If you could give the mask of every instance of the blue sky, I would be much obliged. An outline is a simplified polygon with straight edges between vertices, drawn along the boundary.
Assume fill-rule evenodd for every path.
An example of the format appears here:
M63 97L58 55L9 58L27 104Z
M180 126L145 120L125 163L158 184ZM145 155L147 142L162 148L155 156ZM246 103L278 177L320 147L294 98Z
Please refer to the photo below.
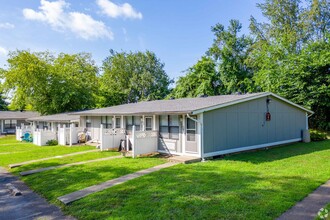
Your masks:
M87 1L71 0L0 0L0 67L5 68L7 51L29 49L33 51L43 51L47 50L58 53L63 52L67 53L90 52L97 64L101 65L103 59L108 56L110 49L128 51L151 50L165 63L165 69L168 75L173 78L183 75L182 71L195 64L198 60L212 44L213 38L211 27L217 23L227 26L230 19L238 19L243 25L243 33L248 33L249 18L252 15L260 21L263 19L259 9L255 6L260 0L179 0L139 0L91 0Z

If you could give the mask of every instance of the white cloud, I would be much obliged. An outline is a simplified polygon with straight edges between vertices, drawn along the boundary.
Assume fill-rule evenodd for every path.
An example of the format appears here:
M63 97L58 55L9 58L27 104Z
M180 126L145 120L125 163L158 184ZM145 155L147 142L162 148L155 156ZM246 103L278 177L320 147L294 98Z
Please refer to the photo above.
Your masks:
M15 28L15 25L8 22L4 22L6 23L0 23L0 29L11 29Z
M0 46L0 56L7 56L8 52L6 49Z
M84 39L106 38L113 39L113 33L107 28L105 24L101 21L94 20L91 16L83 13L77 12L68 12L65 10L69 8L69 4L62 0L51 2L44 0L40 0L41 5L38 12L32 9L23 9L23 14L26 19L31 20L40 21L48 24L55 30L60 31L64 31L68 30L76 34L80 37Z
M108 0L97 0L97 3L101 9L103 13L113 18L121 17L135 19L142 19L142 17L143 17L141 12L137 12L130 4L126 3L122 4L123 5L118 5Z

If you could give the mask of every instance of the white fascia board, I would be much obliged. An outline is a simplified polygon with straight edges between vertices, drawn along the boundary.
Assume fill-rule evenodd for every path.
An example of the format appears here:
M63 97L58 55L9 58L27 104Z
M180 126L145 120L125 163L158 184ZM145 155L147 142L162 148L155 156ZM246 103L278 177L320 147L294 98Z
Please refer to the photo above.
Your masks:
M311 114L314 114L314 112L301 106L290 101L280 96L270 92L270 96L271 95L285 102L294 106L307 112Z
M301 106L294 103L286 99L271 92L267 92L262 94L246 98L239 100L234 101L218 105L206 108L200 109L195 111L194 110L192 114L197 114L217 109L222 108L233 105L260 98L268 96L274 96L274 97L279 99L302 110L307 112L311 114L310 115L314 114L314 112Z
M213 110L229 106L241 103L252 100L259 98L261 98L269 95L272 93L270 93L266 92L268 93L263 93L259 95L254 96L242 99L233 101L231 102L221 104L209 107L197 110L192 112L192 114L197 114Z

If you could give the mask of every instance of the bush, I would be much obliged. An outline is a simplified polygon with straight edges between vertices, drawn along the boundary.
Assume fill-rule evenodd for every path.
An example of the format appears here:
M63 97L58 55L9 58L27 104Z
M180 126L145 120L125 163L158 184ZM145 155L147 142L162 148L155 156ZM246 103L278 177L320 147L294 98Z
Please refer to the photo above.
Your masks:
M49 140L45 143L49 146L53 146L58 145L58 141L56 140Z
M327 138L327 133L325 132L320 131L316 130L310 130L310 135L311 141L319 141L326 140Z

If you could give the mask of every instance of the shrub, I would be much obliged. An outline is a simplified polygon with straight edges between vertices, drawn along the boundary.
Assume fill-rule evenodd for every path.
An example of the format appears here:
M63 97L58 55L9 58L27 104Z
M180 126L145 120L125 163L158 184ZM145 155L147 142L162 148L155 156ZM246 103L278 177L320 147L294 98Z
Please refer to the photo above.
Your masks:
M56 140L49 140L45 143L49 146L53 146L58 145L58 141Z
M311 141L319 141L326 140L327 138L327 133L325 132L320 131L316 130L310 130L310 135Z

